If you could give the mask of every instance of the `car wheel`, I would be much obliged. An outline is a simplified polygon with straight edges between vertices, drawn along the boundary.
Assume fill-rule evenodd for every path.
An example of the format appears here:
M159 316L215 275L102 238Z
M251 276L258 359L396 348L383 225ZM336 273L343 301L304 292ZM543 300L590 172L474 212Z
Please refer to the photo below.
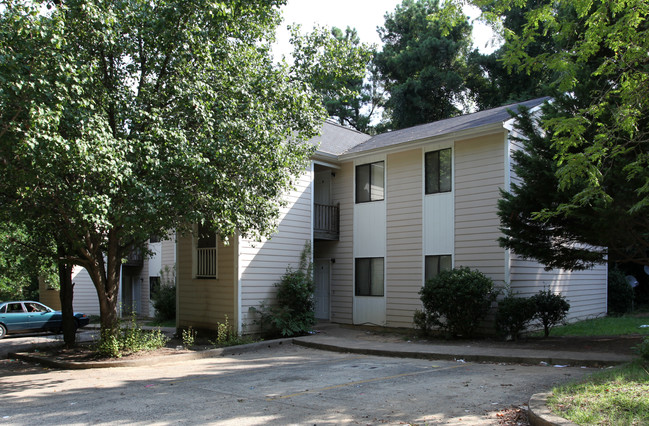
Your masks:
M5 336L7 332L5 326L1 324L0 325L0 338L1 340Z

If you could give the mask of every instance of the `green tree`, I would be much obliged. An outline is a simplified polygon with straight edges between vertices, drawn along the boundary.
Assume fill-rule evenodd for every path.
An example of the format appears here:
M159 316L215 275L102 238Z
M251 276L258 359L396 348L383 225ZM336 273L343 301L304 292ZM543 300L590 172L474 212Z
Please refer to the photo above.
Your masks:
M312 32L302 35L299 26L293 26L291 30L291 42L293 46L293 65L297 78L308 84L321 96L328 115L343 125L349 126L361 131L368 131L376 99L373 95L371 83L363 85L375 47L361 42L356 31L348 26L344 32L338 28L314 27Z
M117 323L117 305L121 262L133 248L142 245L151 234L166 235L168 229L187 231L191 223L205 221L221 235L267 236L274 230L281 194L289 188L292 177L302 171L313 148L302 142L315 135L323 117L321 105L308 86L292 80L286 67L273 64L268 43L278 22L279 0L234 0L221 2L124 0L112 2L70 0L38 3L5 0L0 5L0 206L17 223L40 223L55 236L60 266L80 265L86 268L97 290L103 331L113 330Z
M471 44L471 25L458 4L447 2L440 6L439 0L404 0L402 4L397 6L394 12L386 14L384 26L379 29L379 35L384 44L382 51L377 53L375 61L386 91L389 95L386 108L391 120L390 128L399 129L451 117L462 113L458 106L466 101L466 60Z
M469 55L467 61L467 86L478 109L487 109L540 97L546 96L550 90L547 86L550 82L552 73L549 69L545 68L532 71L520 70L504 63L503 59L510 46L505 42L500 48L489 54L484 54L475 48ZM498 28L494 28L504 39L504 34L521 34L526 23L525 14L536 6L539 2L528 2L515 5L510 9L503 11L498 20ZM556 50L555 42L550 34L542 34L524 48L531 55L535 55ZM484 14L488 14L494 11L496 4L492 2L486 2L480 6Z
M526 22L519 34L509 33L506 64L519 70L533 72L545 69L552 71L555 99L535 128L527 123L522 133L532 140L528 145L529 155L517 158L517 174L523 179L501 205L500 215L506 236L501 242L523 256L540 260L548 266L579 269L604 261L606 255L613 260L649 265L649 144L647 139L649 124L649 60L647 56L649 49L649 4L645 1L554 1L531 9L525 14ZM546 34L551 34L557 48L551 51L534 54L524 48ZM514 2L504 1L496 3L501 11L514 6ZM547 172L533 171L538 162L545 164Z
M0 222L0 300L4 301L11 300L38 300L39 277L50 283L56 283L56 271L52 256L51 249L46 242L40 241L25 228L11 223Z

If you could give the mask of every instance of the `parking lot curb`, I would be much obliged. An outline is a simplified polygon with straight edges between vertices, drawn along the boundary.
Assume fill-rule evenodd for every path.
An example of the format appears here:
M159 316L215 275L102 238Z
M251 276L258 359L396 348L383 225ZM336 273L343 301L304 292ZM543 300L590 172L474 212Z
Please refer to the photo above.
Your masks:
M232 356L267 348L272 348L292 343L292 338L279 339L252 343L242 345L211 349L195 352L152 357L146 357L141 359L101 361L79 362L57 360L41 355L33 353L9 353L9 357L43 365L50 367L69 370L103 368L128 367L134 367L170 364L192 360L228 356Z
M551 357L545 356L529 357L531 356L517 356L512 354L512 352L491 355L489 354L472 354L464 353L460 350L449 353L430 351L394 350L346 345L339 345L314 341L306 337L293 339L293 343L297 345L310 348L337 352L379 356L425 359L436 360L460 360L468 362L479 362L527 364L570 365L599 368L607 366L611 366L618 365L626 361L599 359L581 360L556 356Z
M536 393L530 398L528 406L528 419L531 426L577 426L575 423L554 414L550 411L547 405L547 400L551 393Z

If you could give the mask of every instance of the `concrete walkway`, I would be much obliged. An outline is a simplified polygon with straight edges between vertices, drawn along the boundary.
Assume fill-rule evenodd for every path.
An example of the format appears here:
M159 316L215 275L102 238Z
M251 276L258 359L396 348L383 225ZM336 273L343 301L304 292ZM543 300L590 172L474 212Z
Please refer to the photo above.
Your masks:
M336 324L321 323L316 326L316 334L295 338L294 343L302 346L325 350L381 356L470 361L475 362L496 362L601 367L621 364L632 360L633 356L611 352L573 351L552 350L515 345L505 342L480 341L476 342L456 341L443 341L431 343L412 342L393 334L376 332L361 328L344 326Z

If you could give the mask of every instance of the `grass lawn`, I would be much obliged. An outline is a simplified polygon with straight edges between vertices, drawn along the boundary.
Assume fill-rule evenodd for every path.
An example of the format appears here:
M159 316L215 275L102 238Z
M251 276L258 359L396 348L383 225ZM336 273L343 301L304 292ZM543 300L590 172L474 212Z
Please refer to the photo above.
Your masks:
M167 320L163 321L153 320L146 323L144 325L150 326L161 327L170 327L175 328L176 326L176 320L174 319L170 319L172 320Z
M582 381L561 386L553 389L553 394L548 401L550 409L557 414L577 424L590 425L649 425L649 363L642 364L640 360L618 367L605 370L590 376Z
M645 358L614 368L607 369L585 378L578 382L570 383L554 388L548 402L549 407L555 413L579 425L649 425L649 337L646 337L643 344ZM628 315L620 317L605 317L583 321L552 329L551 336L604 336L638 334L649 335L649 327L640 328L641 325L649 325L649 317Z
M581 321L563 326L558 326L552 329L550 335L553 336L606 336L636 334L644 334L649 335L649 327L639 328L643 325L649 325L649 317L640 317L627 315L620 317L605 317Z

